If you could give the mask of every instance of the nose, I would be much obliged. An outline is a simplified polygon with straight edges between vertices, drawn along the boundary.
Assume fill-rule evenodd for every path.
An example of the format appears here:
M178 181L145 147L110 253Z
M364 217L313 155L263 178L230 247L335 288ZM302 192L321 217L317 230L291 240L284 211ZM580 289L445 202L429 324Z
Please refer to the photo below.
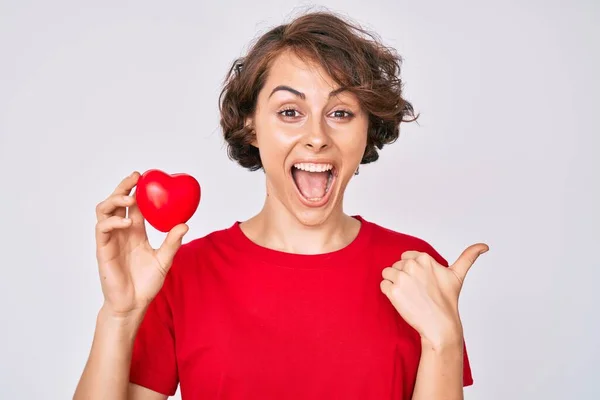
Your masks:
M310 125L309 130L306 135L304 140L305 147L312 150L317 152L323 150L329 146L330 146L330 138L326 130L323 126L323 122L317 119L314 123Z

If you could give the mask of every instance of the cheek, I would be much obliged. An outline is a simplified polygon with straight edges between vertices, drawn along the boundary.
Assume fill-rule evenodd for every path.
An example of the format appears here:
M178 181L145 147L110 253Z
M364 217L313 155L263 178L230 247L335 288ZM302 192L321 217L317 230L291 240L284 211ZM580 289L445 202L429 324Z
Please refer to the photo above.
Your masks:
M268 139L268 138L263 137L258 139L259 145L259 151L262 163L264 167L267 171L271 170L279 161L282 158L281 149L274 141Z
M346 135L342 136L338 142L338 146L346 158L359 161L361 160L365 150L367 139L366 132L360 132L352 135Z
M290 150L290 148L286 140L282 140L279 134L271 132L260 131L262 132L258 136L258 147L262 163L266 173L271 176L275 177L275 175L282 173L286 158L286 157Z
M257 142L263 165L281 165L284 161L286 157L298 141L302 134L301 130L296 128L279 124L275 121L265 119L257 127Z

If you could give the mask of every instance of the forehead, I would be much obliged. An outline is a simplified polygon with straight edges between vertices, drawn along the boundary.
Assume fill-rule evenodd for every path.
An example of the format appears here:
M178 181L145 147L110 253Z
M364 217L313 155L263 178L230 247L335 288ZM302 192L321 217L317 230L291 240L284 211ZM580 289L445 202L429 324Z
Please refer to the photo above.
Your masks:
M340 87L318 62L313 61L307 57L301 58L292 51L286 50L279 54L270 64L267 79L265 83L265 88L272 88L279 85L288 85L302 91L307 91L316 90L329 92Z

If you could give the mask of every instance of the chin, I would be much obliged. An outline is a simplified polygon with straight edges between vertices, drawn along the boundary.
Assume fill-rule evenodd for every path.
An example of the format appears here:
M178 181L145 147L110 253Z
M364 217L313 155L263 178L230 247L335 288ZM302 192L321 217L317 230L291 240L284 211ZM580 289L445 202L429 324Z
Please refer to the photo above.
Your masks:
M319 226L325 223L329 218L332 214L333 208L328 209L314 210L291 210L297 220L305 226L310 227L314 227Z

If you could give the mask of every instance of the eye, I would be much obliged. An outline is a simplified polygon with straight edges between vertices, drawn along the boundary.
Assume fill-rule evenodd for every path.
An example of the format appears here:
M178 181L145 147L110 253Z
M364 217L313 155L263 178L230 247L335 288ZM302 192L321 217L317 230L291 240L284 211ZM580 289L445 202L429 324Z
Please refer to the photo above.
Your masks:
M296 109L292 107L288 107L278 112L281 117L288 120L297 118L301 116L301 113ZM334 111L329 115L338 120L350 119L354 117L354 113L347 110L342 109Z
M345 110L341 109L334 111L331 115L336 119L349 119L355 116L354 115L352 112Z
M299 116L301 116L300 115L299 111L294 108L286 108L282 110L277 113L282 116L285 119L293 119Z

